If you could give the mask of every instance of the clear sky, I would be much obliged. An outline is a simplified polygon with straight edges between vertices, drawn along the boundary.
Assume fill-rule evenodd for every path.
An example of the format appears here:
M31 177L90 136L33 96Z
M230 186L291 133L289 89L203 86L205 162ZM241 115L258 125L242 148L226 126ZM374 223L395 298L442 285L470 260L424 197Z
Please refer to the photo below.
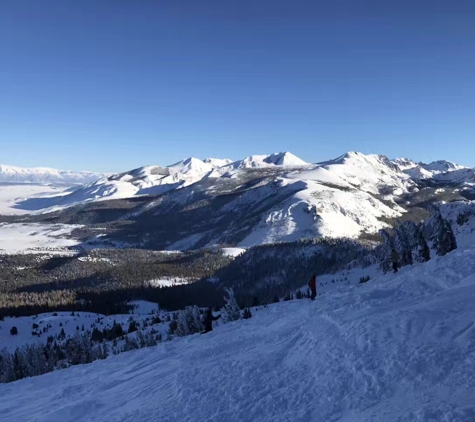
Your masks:
M78 170L121 171L148 164L167 165L189 156L239 159L248 155L290 151L308 162L327 160L350 150L428 161L443 158L475 167L475 7L472 2L428 1L344 1L254 0L226 1L188 0L93 0L13 0L2 2L0 16L0 163L23 166L46 166Z

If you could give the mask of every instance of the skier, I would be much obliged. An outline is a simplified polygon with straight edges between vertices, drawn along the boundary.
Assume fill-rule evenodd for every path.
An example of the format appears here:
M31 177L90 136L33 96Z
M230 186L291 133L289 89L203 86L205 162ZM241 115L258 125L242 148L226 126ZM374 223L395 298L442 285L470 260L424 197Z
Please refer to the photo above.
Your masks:
M213 316L211 307L209 307L206 312L204 316L204 321L205 331L200 334L203 334L212 331L212 322L219 319L221 316L222 315L214 316Z
M317 275L313 274L308 284L308 285L311 290L311 300L314 300L317 294L316 287L316 276Z
M399 256L395 249L392 249L391 253L391 257L393 268L394 273L398 272Z

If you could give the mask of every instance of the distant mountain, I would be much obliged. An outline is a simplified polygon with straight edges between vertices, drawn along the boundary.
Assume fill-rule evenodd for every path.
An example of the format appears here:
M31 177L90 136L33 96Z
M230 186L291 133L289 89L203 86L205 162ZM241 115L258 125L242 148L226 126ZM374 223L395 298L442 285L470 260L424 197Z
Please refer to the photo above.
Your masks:
M92 182L104 176L100 173L67 171L41 167L35 168L25 168L6 165L0 165L0 183L21 183L48 184L68 186L80 185L82 184Z
M356 238L362 235L370 236L408 213L418 221L431 202L461 200L474 194L475 182L473 170L442 161L425 164L406 159L391 160L382 155L348 152L334 159L314 164L307 163L289 152L266 155L253 155L241 160L188 158L167 167L147 166L95 180L57 196L26 199L16 204L16 209L33 211L37 214L48 213L48 221L89 225L113 223L115 230L105 232L101 239L115 244L128 244L155 249L182 250L214 245L247 247L260 244L291 241L324 236ZM86 227L83 238L87 240L89 233ZM97 228L89 232L97 238Z
M93 181L84 184L68 194L54 197L47 197L44 201L37 199L28 202L28 209L41 209L50 208L55 209L80 203L110 199L120 199L143 195L161 195L170 191L183 188L206 178L210 179L236 176L241 169L279 168L307 166L307 163L290 153L286 152L268 155L260 155L248 157L246 159L234 162L228 159L222 159L210 158L203 160L191 157L166 167L154 166L146 166L122 173L100 178L93 178Z
M269 155L255 155L247 157L245 159L237 161L229 165L235 169L256 168L264 168L276 166L305 166L310 165L294 155L289 152L282 152L280 153L276 153Z
M405 158L396 158L393 162L405 173L414 179L429 179L433 178L438 179L440 174L442 179L452 178L451 176L447 177L447 173L457 172L462 170L462 175L464 170L471 170L466 167L444 160L435 161L428 164L421 162L417 163L412 160Z

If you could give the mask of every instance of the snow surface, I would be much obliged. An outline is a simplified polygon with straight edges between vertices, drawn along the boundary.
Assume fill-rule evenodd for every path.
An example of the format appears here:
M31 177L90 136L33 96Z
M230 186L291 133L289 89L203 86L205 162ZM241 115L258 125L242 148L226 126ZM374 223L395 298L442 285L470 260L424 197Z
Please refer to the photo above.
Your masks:
M0 253L8 253L13 254L18 253L53 252L58 251L64 254L64 249L69 247L78 245L80 242L69 237L71 231L82 226L80 225L54 224L18 223L9 224L7 223L0 223Z
M475 248L457 250L423 264L404 267L398 274L376 275L366 284L349 285L334 282L332 289L317 297L317 301L299 300L283 302L253 311L253 318L219 326L211 333L180 338L154 347L121 354L107 359L0 386L0 413L4 421L15 422L119 421L123 422L174 421L251 421L414 422L444 421L471 422L475 419L475 306Z
M81 333L83 325L86 330L92 331L92 324L102 330L105 328L110 328L116 323L121 325L125 333L127 333L131 317L138 323L142 323L152 315L159 315L164 322L167 312L160 312L157 303L140 300L129 302L135 308L128 314L106 315L88 312L56 312L44 313L33 316L17 317L15 318L7 317L2 321L0 321L0 351L5 347L12 354L17 347L21 347L27 344L32 344L39 343L46 344L49 336L58 336L63 329L67 339L73 337L76 332L78 326ZM165 336L168 327L168 323L153 324L155 330ZM10 336L10 329L15 326L18 331L18 335ZM40 336L33 335L32 332L39 332ZM43 333L42 331L45 326L48 332ZM33 328L33 324L37 324L39 328Z
M283 241L294 241L304 238L320 237L321 236L354 238L359 236L363 231L375 232L388 225L379 219L385 217L390 218L399 216L405 211L395 204L393 209L379 201L370 194L363 191L342 189L338 187L333 188L314 180L304 180L282 179L280 187L295 191L295 193L282 201L265 215L261 221L244 240L239 243L239 247L247 247L265 243L271 243ZM248 201L247 197L257 193L250 191L239 199L244 205ZM326 171L318 169L315 173L327 175ZM266 186L261 189L272 189Z
M400 195L408 191L408 188L414 185L413 181L385 156L373 154L366 155L358 152L348 152L340 157L326 162L319 163L319 165L345 181L351 185L364 191L379 194L381 188L392 189L391 195Z
M37 184L2 183L0 183L0 215L20 215L29 213L30 211L18 208L17 204L31 198L43 198L49 196L64 194L64 187L49 186Z
M145 284L152 287L168 287L192 283L194 280L188 279L190 278L170 277L164 277L160 279L155 279L149 280L144 283Z
M228 247L230 248L222 248L223 254L226 256L236 257L240 255L245 252L246 252L246 249L242 248L234 248Z

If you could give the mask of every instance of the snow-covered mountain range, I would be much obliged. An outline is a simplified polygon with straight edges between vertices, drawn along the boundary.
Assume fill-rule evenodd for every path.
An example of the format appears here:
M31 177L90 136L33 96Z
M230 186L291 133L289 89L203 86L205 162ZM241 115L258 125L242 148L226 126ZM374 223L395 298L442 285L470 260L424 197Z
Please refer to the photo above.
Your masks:
M48 184L70 186L78 185L91 182L103 176L101 173L87 172L79 172L59 170L51 168L40 167L34 168L25 168L0 164L0 183L19 183L42 184Z
M432 162L428 164L421 162L417 163L409 159L403 158L394 159L394 163L404 172L414 179L424 179L447 180L465 180L469 181L474 179L474 170L445 160L440 160Z
M166 167L148 166L101 178L54 196L39 197L18 201L14 207L35 214L58 215L59 222L96 224L103 221L128 222L128 230L115 232L122 238L126 237L136 244L158 247L165 249L186 249L215 244L234 245L246 247L258 244L298 240L302 238L323 236L338 237L356 237L377 232L415 207L426 207L430 201L447 197L460 199L461 193L475 190L474 170L445 161L439 161L428 164L418 163L408 159L391 160L381 155L349 152L335 159L314 164L308 163L288 152L267 155L253 155L237 161L211 158L204 159L190 158ZM97 201L122 200L123 205L103 203L98 211ZM73 209L78 205L88 217L80 217Z

